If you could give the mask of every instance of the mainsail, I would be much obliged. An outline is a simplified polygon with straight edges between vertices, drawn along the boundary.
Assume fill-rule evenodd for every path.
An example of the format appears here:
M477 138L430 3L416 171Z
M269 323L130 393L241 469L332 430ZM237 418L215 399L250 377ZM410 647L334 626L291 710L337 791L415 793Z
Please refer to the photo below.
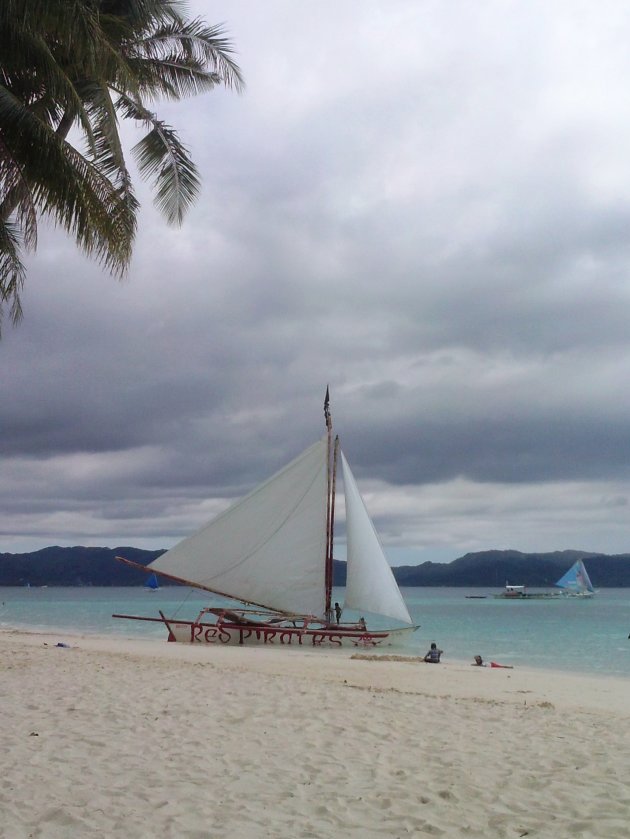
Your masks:
M569 593L583 594L587 592L592 594L594 591L591 581L582 560L577 560L571 567L554 585Z
M327 443L325 438L310 447L283 469L232 506L195 534L185 539L152 563L153 569L236 599L287 613L309 614L323 618L325 610L325 578L327 475Z
M342 453L346 512L347 544L347 575L345 604L348 608L377 614L392 618L411 625L412 621L390 567L385 557L378 537L345 456Z

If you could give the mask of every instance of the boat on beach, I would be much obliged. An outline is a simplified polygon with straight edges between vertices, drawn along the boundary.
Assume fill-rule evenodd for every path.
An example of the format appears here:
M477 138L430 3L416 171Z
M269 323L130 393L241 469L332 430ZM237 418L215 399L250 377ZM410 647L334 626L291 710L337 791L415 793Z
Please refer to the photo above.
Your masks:
M346 459L333 432L328 388L324 404L326 434L291 462L196 533L186 538L145 568L124 557L116 557L123 563L237 602L237 606L210 606L201 610L194 621L168 617L160 610L159 617L115 614L115 618L163 622L170 641L190 643L252 645L268 644L320 647L371 647L394 643L416 630ZM335 509L338 464L342 465L346 516L347 572L344 607L332 603ZM368 626L365 618L346 623L342 620L345 609L361 614L382 616L398 623L394 627L382 629Z

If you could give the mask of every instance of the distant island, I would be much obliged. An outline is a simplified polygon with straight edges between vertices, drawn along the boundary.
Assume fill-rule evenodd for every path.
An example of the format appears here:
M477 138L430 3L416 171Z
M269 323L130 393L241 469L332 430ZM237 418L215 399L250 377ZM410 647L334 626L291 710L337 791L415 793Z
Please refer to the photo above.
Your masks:
M506 582L533 587L550 588L577 559L584 560L595 588L615 588L630 587L630 554L609 555L575 550L568 550L545 553L525 553L514 550L492 550L467 554L449 563L425 562L416 566L400 566L392 569L399 586L484 587L503 587ZM162 554L164 550L150 551L129 547L106 548L92 547L64 547L52 546L35 552L18 554L0 553L0 586L139 586L145 582L146 574L115 561L115 555L121 555L146 566ZM346 580L346 562L335 560L334 583L342 587Z

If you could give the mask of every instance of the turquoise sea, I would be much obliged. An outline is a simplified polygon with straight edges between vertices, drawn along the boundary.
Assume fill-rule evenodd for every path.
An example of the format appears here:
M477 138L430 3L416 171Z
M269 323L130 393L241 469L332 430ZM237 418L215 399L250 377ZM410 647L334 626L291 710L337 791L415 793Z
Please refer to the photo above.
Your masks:
M404 654L423 654L434 639L444 651L444 659L471 660L477 652L487 661L549 669L630 677L630 589L603 589L592 599L571 598L554 600L508 601L492 598L490 589L438 588L403 588L402 592L412 616L421 627L404 646L382 650ZM163 588L154 593L134 588L16 588L0 587L0 627L40 629L57 633L61 642L65 633L86 633L149 638L165 643L165 629L159 624L118 620L111 617L115 612L155 616L161 608L169 617L192 618L210 600L203 592L175 587ZM343 604L344 589L335 589L333 598ZM482 599L466 599L471 595L488 595ZM369 619L371 627L379 623Z

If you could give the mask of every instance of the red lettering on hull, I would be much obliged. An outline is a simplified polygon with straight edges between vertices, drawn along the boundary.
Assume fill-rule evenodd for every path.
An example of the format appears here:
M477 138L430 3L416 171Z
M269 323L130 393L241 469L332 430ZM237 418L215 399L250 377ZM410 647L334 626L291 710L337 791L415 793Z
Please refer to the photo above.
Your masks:
M379 645L388 639L388 633L373 634L369 633L343 633L325 630L279 627L226 625L221 623L216 625L192 622L169 622L168 626L175 640L198 644L236 644L240 645L255 644L274 644L284 646L307 644L314 647L341 647L345 644L362 647Z

